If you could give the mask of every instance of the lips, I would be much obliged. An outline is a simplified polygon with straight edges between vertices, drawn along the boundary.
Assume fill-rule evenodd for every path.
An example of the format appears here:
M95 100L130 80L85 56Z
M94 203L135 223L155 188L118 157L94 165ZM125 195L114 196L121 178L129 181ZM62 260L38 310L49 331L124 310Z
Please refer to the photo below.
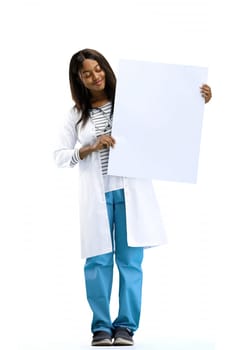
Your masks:
M98 86L102 85L103 80L99 80L95 82L95 85Z

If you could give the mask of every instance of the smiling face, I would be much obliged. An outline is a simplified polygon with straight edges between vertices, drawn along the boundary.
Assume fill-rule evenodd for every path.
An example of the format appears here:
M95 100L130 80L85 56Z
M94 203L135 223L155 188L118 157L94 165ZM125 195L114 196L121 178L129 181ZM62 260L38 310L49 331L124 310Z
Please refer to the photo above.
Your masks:
M97 93L102 92L105 88L105 73L96 60L89 59L85 59L83 62L82 67L80 71L80 77L85 87L90 90L91 94L94 95Z

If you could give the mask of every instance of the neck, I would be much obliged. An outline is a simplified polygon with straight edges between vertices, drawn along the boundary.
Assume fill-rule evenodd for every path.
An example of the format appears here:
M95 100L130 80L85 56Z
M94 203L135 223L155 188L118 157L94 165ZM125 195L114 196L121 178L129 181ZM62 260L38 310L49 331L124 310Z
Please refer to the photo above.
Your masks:
M99 93L95 93L97 94L92 95L91 102L92 107L98 107L109 102L109 100L106 95L105 92L101 92Z

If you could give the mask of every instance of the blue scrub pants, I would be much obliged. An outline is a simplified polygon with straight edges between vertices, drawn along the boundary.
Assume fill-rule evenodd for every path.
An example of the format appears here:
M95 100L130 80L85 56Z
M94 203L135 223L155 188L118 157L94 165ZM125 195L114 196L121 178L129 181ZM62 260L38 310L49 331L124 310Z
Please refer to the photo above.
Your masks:
M114 249L114 252L87 258L84 269L86 287L87 299L93 313L93 316L91 329L93 333L100 330L106 331L110 333L117 327L127 327L133 332L138 328L140 316L142 287L142 270L141 266L143 258L143 248L139 247L131 247L127 246L126 216L124 194L124 190L123 189L105 193L110 227ZM114 257L119 273L119 308L117 318L112 322L110 314L110 301L113 278Z

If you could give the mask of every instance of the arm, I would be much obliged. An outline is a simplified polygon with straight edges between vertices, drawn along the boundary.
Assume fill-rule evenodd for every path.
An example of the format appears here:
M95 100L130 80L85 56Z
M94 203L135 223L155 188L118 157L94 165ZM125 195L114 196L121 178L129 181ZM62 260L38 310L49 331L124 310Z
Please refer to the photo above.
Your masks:
M54 153L54 158L55 162L58 167L72 167L71 161L74 154L75 148L76 147L80 147L77 143L77 133L75 127L75 126L77 122L77 115L74 110L71 110L65 122L60 129L60 131Z
M114 147L115 143L115 139L112 136L108 135L103 135L99 136L94 144L82 147L79 150L79 156L81 160L88 156L90 153L98 151L104 148Z
M87 157L87 156L93 152L98 151L104 148L114 147L115 142L114 138L109 135L103 135L99 136L93 144L83 146L77 143L77 133L75 127L78 119L76 113L72 110L67 119L61 130L59 137L58 144L54 153L55 164L56 163L58 167L72 167L76 165L80 161Z

